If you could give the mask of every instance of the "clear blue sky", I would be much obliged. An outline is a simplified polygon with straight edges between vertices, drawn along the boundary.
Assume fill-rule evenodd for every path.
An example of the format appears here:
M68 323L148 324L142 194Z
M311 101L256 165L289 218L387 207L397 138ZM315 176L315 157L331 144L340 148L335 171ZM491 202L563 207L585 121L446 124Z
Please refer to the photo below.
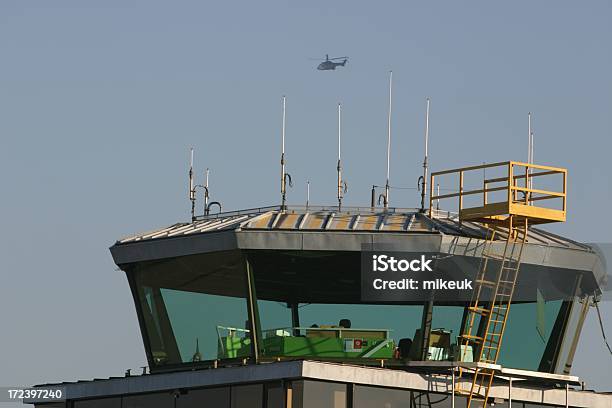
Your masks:
M211 167L212 197L231 209L278 203L280 95L288 95L287 165L296 185L288 195L291 203L304 203L306 178L312 181L312 202L333 204L335 176L335 104L344 102L344 167L349 186L347 205L368 205L370 185L384 183L385 161L387 71L393 68L395 88L391 184L413 187L420 172L425 98L431 96L431 166L435 169L502 160L526 160L527 111L533 111L537 162L568 167L570 196L568 223L550 229L580 240L610 242L612 192L610 162L612 143L612 3L608 1L419 2L317 1L298 2L104 1L4 1L0 5L0 226L0 317L4 325L0 339L0 385L121 375L125 368L143 366L145 359L129 289L122 272L116 272L107 248L122 235L187 220L186 169L189 145L195 146L198 171ZM590 386L612 390L612 360L606 354L592 313L579 348L574 373L583 376ZM349 55L347 67L333 72L319 72L310 57ZM393 193L391 206L416 206L418 198L412 190ZM612 337L612 307L605 305L607 330Z

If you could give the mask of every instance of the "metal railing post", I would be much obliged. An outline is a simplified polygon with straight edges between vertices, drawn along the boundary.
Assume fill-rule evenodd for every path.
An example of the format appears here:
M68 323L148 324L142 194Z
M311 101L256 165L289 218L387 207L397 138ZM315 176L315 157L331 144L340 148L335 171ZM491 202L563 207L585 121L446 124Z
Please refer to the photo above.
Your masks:
M459 173L459 213L460 215L463 205L463 188L464 178L464 174L463 170L460 170Z
M512 389L513 379L511 376L509 379L509 387L508 404L508 408L512 408Z
M567 191L567 172L565 171L563 171L563 212L566 213L566 209Z
M525 165L525 187L531 190L530 166L529 168L528 164L526 167ZM526 191L525 194L525 205L531 205L531 199L530 201L531 196L531 192Z
M487 204L487 196L488 192L487 190L488 184L486 178L484 178L483 181L483 206L486 206Z
M429 198L429 214L430 218L432 217L433 213L433 202L434 192L433 188L434 184L434 177L435 177L432 173L430 176L430 183L429 187L430 191Z
M455 408L455 379L456 381L455 374L455 369L456 368L452 367L452 395L451 404L451 408Z

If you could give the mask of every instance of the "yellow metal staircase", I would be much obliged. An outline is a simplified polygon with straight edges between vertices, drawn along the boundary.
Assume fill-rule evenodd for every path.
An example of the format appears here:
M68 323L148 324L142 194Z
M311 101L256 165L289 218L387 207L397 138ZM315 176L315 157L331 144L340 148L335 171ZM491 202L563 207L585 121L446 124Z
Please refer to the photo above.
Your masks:
M528 229L531 224L564 221L566 216L566 182L567 174L565 169L515 162L503 162L432 173L430 184L430 217L435 216L433 203L442 199L457 198L459 221L477 222L485 227L487 234L482 246L482 252L471 301L466 309L466 320L460 336L459 358L463 363L472 359L475 364L471 369L461 368L455 386L456 393L467 395L467 408L477 401L485 408L489 402L489 392L496 372L494 366L498 360L520 268L524 245L528 237ZM482 188L467 190L464 185L465 173L490 169L501 171L502 176L482 179ZM434 196L433 188L436 177L458 175L459 187L455 193ZM549 178L560 175L562 187L555 191L533 188L533 178ZM472 198L482 194L482 205L464 206L465 196ZM561 201L555 208L534 205L541 200ZM490 198L493 193L503 197L492 203ZM462 381L466 375L471 375L471 381Z
M496 364L501 349L504 331L510 311L511 302L519 272L523 246L526 241L528 226L524 221L521 226L508 226L503 253L497 256L491 252L492 244L500 231L492 228L489 236L484 245L480 266L475 283L473 298L467 310L467 318L465 328L460 336L461 361L466 361L468 350L472 350L475 362L491 364ZM463 388L465 383L457 382L456 392L467 394L469 407L473 400L480 399L487 401L489 396L489 392L495 373L495 369L475 367L471 372L472 376L471 387ZM459 374L459 380L464 373L462 368Z

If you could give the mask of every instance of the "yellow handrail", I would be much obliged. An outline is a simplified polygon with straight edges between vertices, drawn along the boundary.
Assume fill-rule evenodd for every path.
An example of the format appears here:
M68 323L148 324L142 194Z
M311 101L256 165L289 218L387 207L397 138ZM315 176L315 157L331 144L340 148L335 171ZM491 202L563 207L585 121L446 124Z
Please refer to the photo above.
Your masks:
M458 198L458 203L460 218L464 209L463 196L483 194L483 206L479 208L483 217L497 216L502 215L502 208L509 215L513 215L513 211L517 211L517 215L529 216L537 219L541 222L559 221L565 219L566 206L567 170L562 168L512 161L478 165L435 172L430 174L430 216L433 216L433 202L441 199ZM466 190L464 188L464 177L466 173L496 167L505 169L506 175L501 177L487 179L483 178L482 188ZM457 192L434 195L435 178L440 176L458 174L459 178L459 185ZM530 182L532 178L549 176L562 175L563 179L560 191L556 191L533 188ZM562 210L555 210L544 207L534 206L534 202L548 199L562 199ZM488 194L497 191L507 191L507 200L503 202L490 204L488 200ZM513 205L526 205L534 208L528 212L517 207L514 209ZM493 187L489 184L503 183L506 185ZM524 197L516 198L519 191L524 193ZM498 204L507 204L506 208ZM496 207L491 206L498 203ZM542 171L532 171L537 169ZM518 185L520 181L523 185ZM559 211L555 213L550 211Z

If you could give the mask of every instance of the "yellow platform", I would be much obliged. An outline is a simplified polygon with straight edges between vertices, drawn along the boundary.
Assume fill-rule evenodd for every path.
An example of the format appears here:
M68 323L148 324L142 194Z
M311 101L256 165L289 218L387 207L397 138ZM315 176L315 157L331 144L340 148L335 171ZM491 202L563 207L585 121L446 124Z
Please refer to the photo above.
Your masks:
M552 167L513 161L509 161L441 171L432 173L430 180L430 216L433 216L434 203L440 200L453 198L457 200L459 219L467 221L487 223L503 223L512 218L514 222L526 221L530 224L538 224L554 222L562 222L566 220L566 204L567 170L563 168ZM435 194L437 187L436 182L443 178L458 177L458 183L450 189L451 193L441 194ZM471 189L465 189L464 182L466 175L473 176L476 172L483 174L481 188ZM464 206L464 199L467 195L474 201L479 201L481 205ZM502 177L486 178L484 175L486 171L502 173ZM543 189L534 188L534 184L546 184L547 188ZM498 196L495 202L489 202L493 192ZM554 205L546 206L540 204L543 200ZM553 190L550 185L556 186Z

